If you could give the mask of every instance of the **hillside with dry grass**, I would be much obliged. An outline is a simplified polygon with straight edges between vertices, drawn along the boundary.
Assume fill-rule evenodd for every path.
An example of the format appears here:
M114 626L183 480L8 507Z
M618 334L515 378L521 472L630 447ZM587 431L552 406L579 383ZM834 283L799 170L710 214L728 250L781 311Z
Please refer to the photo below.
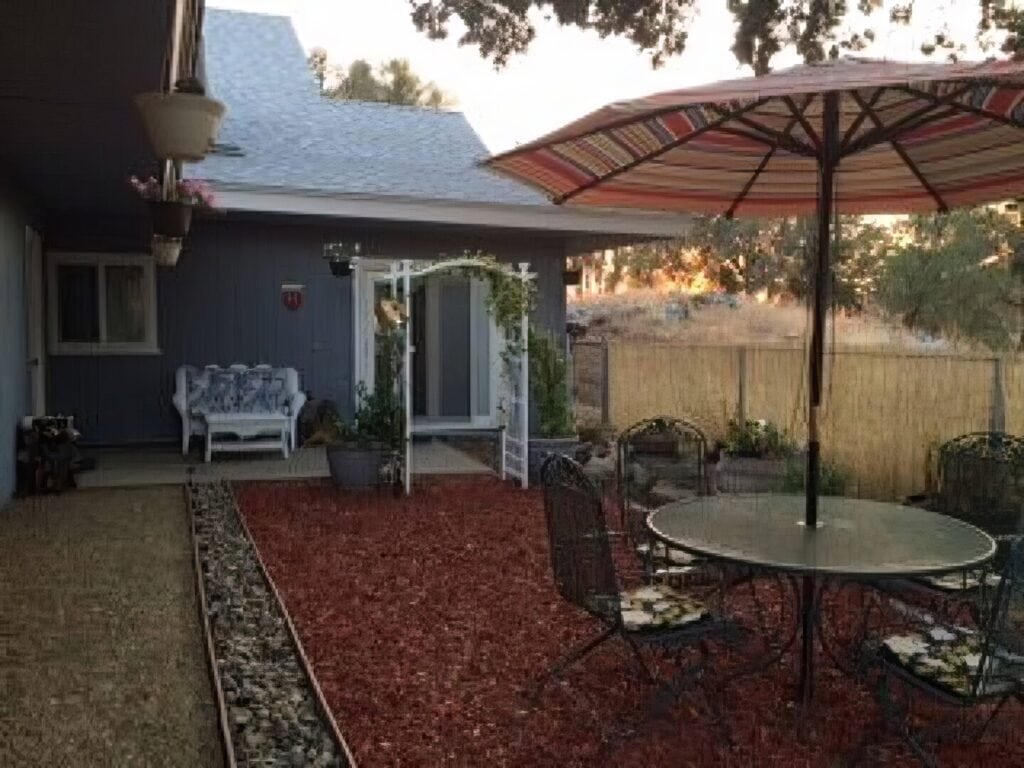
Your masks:
M632 290L625 293L570 299L569 318L586 326L587 339L620 338L688 344L730 345L734 344L802 346L809 335L809 317L807 308L796 303L770 303L745 295L707 294L700 296L664 293L652 290ZM967 352L974 351L970 345L913 333L871 311L857 313L838 313L829 317L829 333L838 348L887 348L906 351Z

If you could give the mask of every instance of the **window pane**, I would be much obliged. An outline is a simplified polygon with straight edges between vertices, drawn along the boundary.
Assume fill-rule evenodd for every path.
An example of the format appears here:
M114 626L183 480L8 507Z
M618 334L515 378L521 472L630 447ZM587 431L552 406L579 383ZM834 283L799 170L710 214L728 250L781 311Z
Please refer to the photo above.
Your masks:
M60 341L75 342L99 342L98 286L97 281L97 267L90 265L74 265L66 264L57 266L59 331Z
M106 291L106 325L108 342L145 342L145 309L144 270L142 266L118 266L108 265L105 269Z

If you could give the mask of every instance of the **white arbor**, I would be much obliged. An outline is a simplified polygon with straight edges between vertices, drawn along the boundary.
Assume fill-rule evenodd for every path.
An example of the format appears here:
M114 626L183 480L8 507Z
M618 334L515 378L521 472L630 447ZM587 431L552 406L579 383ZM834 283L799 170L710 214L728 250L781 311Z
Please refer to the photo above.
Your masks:
M392 262L388 272L375 274L372 281L389 283L391 298L402 306L401 319L397 327L403 352L401 370L393 383L403 404L403 481L406 494L411 493L413 435L434 433L429 427L418 427L413 420L413 327L412 297L413 281L439 273L464 272L483 277L501 274L507 278L520 281L524 287L536 278L526 263L519 263L518 268L485 258L467 256L430 262L417 262L409 259ZM496 378L498 397L498 422L461 431L497 432L500 445L500 474L503 479L508 476L516 478L524 489L528 486L529 330L528 306L524 301L520 316L512 323L496 323L491 311L491 322L495 327L501 346L499 370L491 372ZM375 386L388 386L387 382L377 381Z

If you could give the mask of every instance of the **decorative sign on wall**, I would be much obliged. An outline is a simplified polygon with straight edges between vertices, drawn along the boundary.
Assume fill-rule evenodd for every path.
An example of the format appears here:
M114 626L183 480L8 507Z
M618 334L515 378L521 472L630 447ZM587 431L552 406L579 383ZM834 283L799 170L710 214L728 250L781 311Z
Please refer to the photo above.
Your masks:
M281 292L282 302L286 308L292 311L298 310L303 305L304 289L304 284L284 283L281 286Z

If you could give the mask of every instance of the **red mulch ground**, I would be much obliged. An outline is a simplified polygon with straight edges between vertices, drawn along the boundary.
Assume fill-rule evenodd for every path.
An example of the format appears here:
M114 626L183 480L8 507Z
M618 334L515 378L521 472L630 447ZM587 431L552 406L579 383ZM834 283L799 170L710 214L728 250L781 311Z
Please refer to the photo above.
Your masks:
M812 734L803 744L796 734L791 660L721 690L710 677L707 686L723 697L734 745L727 745L706 717L699 694L679 705L670 716L625 739L616 736L616 724L635 723L652 690L639 681L620 641L611 642L565 675L565 683L549 686L536 710L521 695L536 675L576 644L595 635L597 624L559 599L551 581L541 497L491 479L445 479L419 485L411 498L339 492L327 484L249 484L238 487L239 504L294 620L321 685L361 766L540 766L617 765L650 768L686 766L764 766L792 768L844 765L842 759L879 720L873 694L821 660ZM1024 766L1024 707L1011 702L980 746L943 748L939 753L942 766ZM885 766L916 765L897 742L886 738L880 757ZM720 648L715 654L715 669L731 655Z

